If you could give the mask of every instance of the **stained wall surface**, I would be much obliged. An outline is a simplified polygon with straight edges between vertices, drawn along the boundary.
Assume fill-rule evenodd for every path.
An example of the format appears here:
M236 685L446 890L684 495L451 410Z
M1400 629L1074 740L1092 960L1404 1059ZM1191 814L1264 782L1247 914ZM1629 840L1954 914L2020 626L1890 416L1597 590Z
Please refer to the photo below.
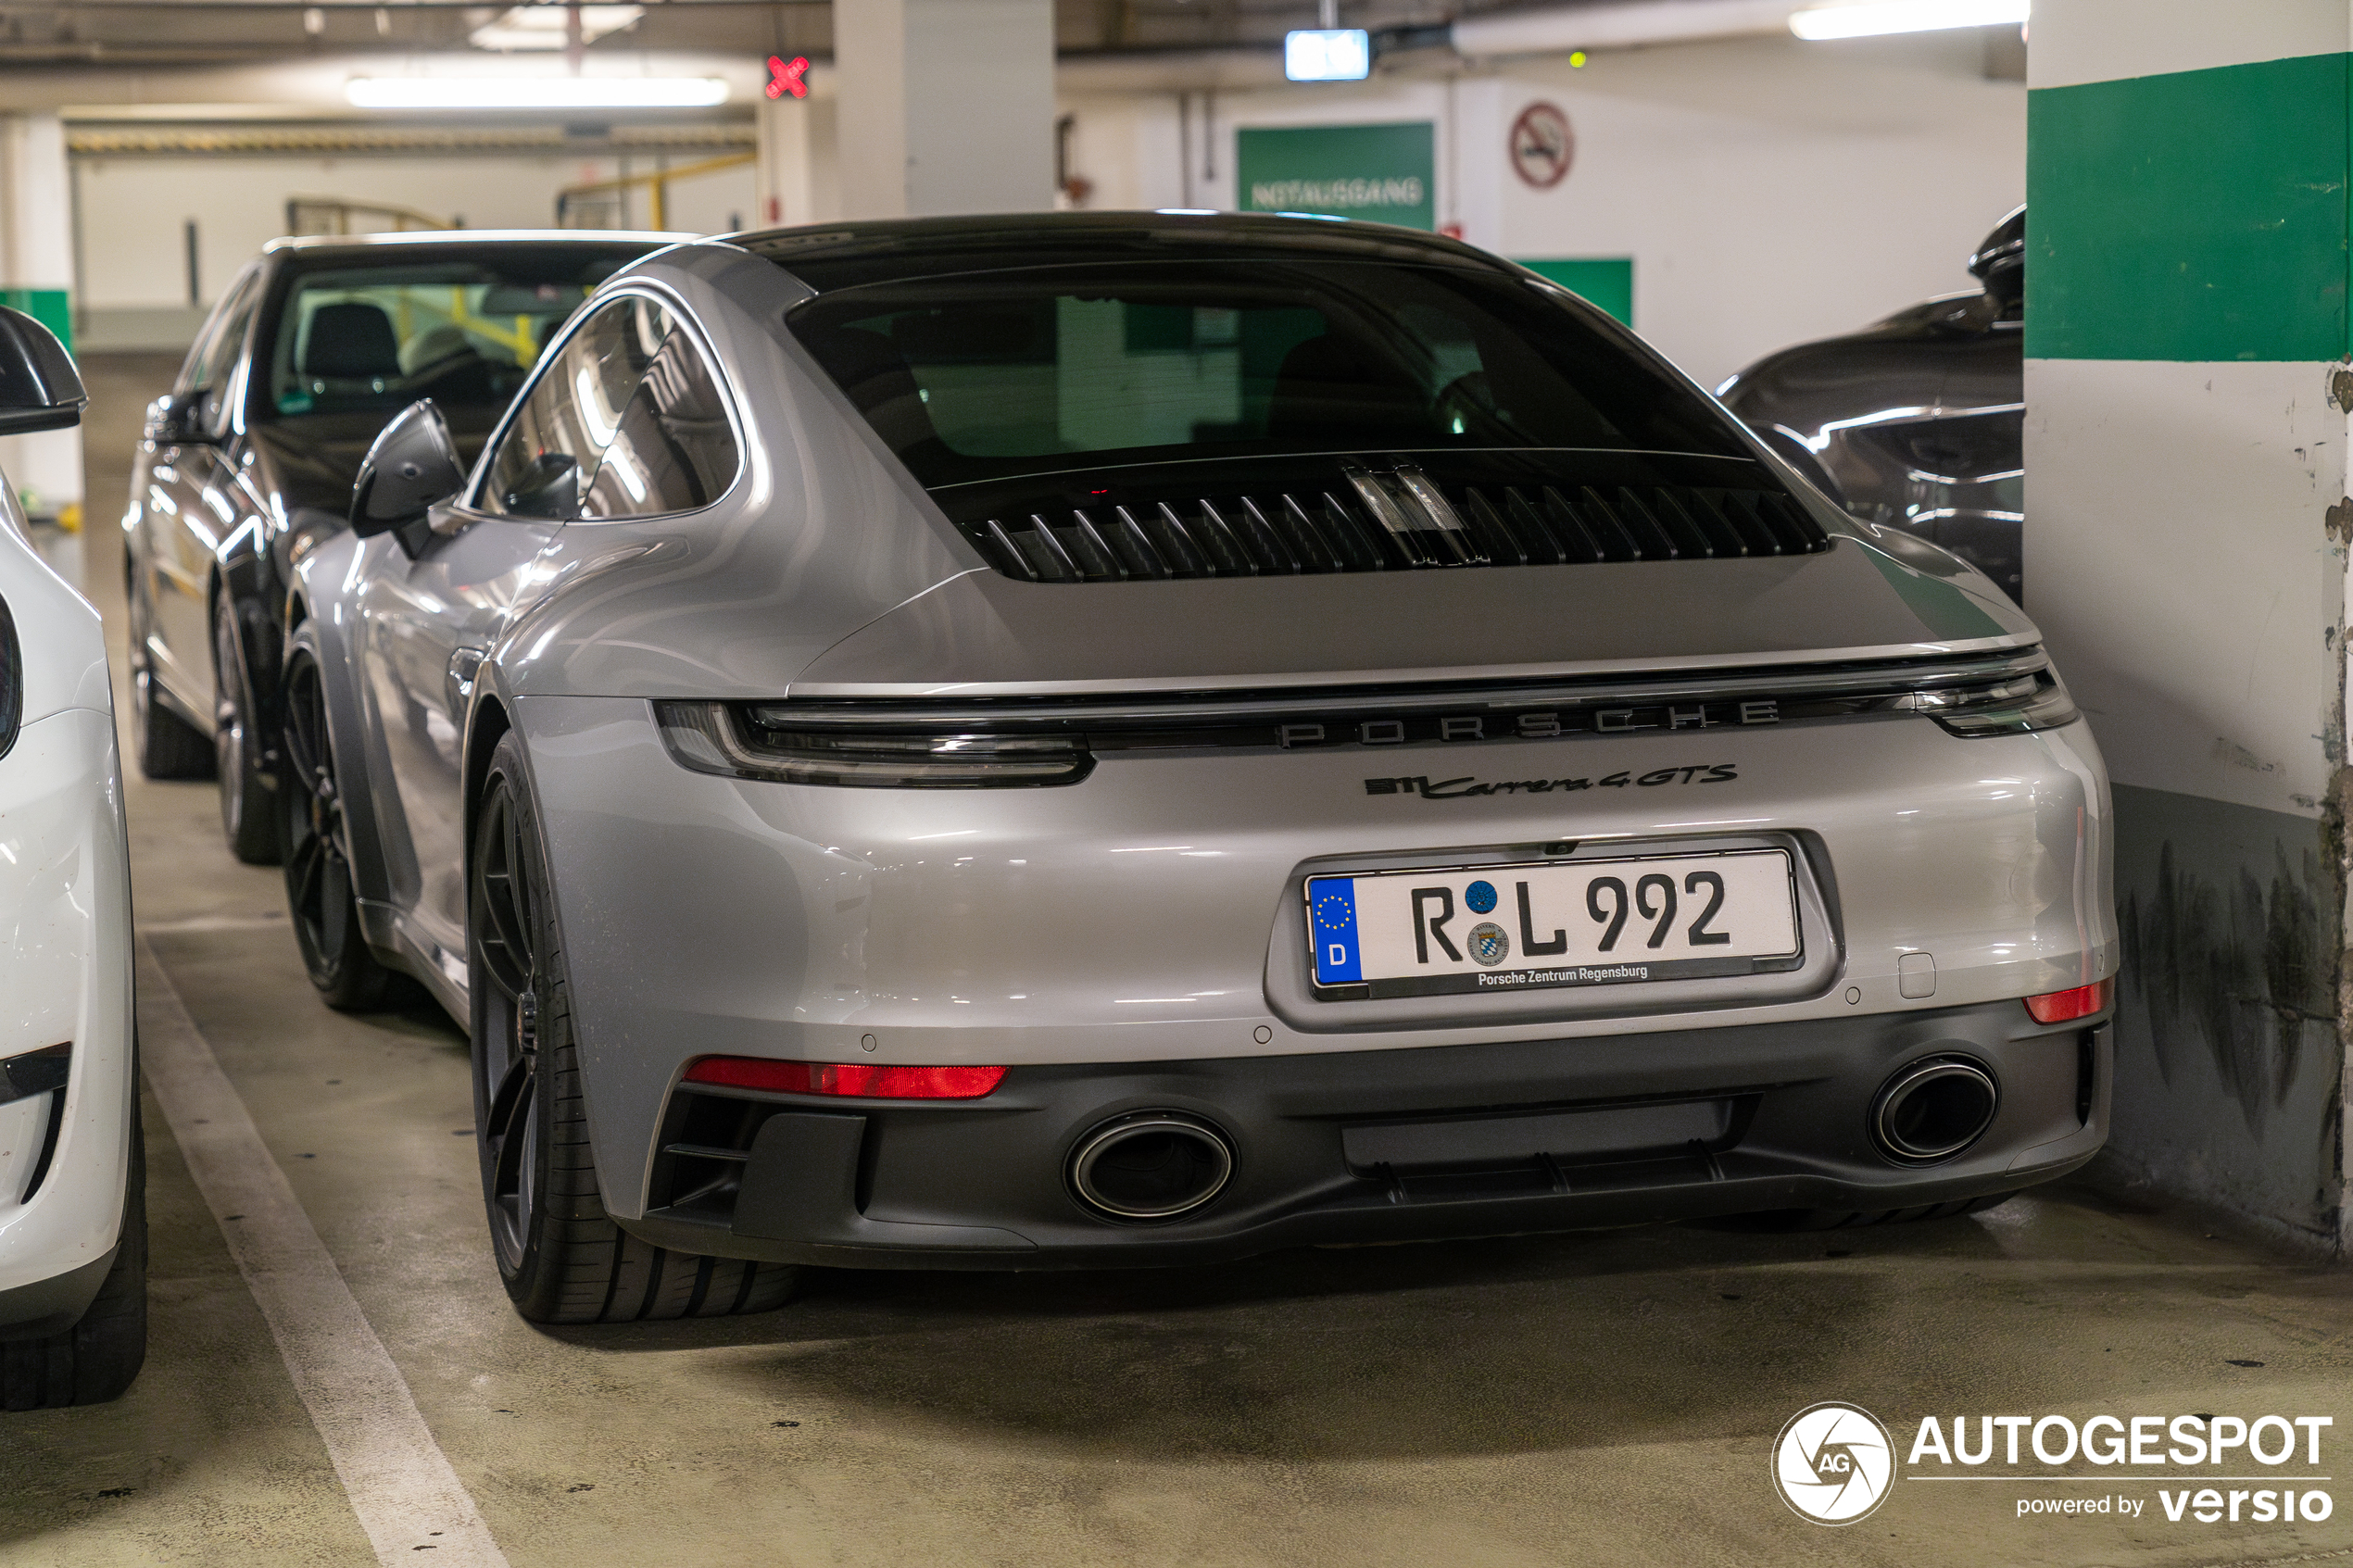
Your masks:
M2116 786L2120 910L2125 934L2111 1173L2123 1180L2233 1210L2273 1233L2340 1253L2347 1240L2341 1004L2347 469L2347 228L2348 15L2343 4L2270 0L2233 7L2230 28L2190 1L2051 0L2036 9L2030 130L2026 462L2028 601L2099 737Z

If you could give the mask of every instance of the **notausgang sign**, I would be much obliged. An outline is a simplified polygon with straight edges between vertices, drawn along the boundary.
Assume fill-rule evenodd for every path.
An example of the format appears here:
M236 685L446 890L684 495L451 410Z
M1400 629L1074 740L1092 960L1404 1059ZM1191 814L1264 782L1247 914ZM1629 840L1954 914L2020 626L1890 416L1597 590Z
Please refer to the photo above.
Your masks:
M1239 129L1236 165L1240 208L1252 211L1302 212L1391 223L1428 230L1435 228L1434 136L1430 122Z

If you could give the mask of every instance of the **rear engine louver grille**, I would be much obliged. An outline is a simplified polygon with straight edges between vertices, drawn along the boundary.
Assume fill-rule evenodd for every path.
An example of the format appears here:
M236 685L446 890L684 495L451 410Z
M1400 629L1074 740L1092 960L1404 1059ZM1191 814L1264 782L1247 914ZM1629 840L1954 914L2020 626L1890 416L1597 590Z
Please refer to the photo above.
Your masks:
M998 570L1020 580L1052 583L1349 572L1428 568L1571 564L1806 555L1828 549L1828 536L1800 505L1775 492L1666 485L1613 488L1509 485L1440 488L1416 471L1348 475L1348 496L1331 490L1057 508L967 523L964 530Z

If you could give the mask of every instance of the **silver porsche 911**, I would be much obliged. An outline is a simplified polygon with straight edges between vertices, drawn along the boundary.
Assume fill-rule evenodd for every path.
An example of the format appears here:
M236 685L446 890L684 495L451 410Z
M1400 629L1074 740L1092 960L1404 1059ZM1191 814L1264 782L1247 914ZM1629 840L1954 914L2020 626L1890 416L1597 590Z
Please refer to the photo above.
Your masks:
M353 522L301 560L289 610L285 875L306 961L329 1002L359 1006L404 971L472 1030L483 1180L500 1272L525 1316L566 1322L724 1313L784 1300L799 1265L1026 1268L1214 1261L1293 1244L1389 1241L1743 1214L1805 1225L1956 1213L2077 1168L2107 1135L2113 922L2108 791L2100 757L2022 613L1973 569L1918 538L1846 518L1641 342L1557 286L1453 241L1383 227L1269 217L1105 214L862 223L680 245L619 272L573 318L469 475L430 403L396 420L360 470Z

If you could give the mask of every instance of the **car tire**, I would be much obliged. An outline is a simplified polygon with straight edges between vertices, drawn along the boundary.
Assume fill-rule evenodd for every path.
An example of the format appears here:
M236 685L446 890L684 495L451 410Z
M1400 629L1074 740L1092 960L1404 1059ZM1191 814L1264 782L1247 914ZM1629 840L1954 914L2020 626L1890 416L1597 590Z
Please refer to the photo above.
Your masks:
M345 1011L372 1011L384 1004L392 976L369 946L359 921L349 840L319 661L312 651L299 647L289 664L283 688L283 758L277 801L289 916L311 984L329 1007Z
M494 1252L502 1281L520 1315L537 1323L587 1323L725 1316L783 1306L798 1286L798 1268L693 1255L660 1248L624 1232L608 1216L598 1187L573 1027L572 1003L541 835L519 737L510 732L497 744L477 799L468 872L471 1021L478 1151Z
M264 768L263 733L234 597L224 591L216 597L213 615L213 639L216 681L215 765L224 832L232 851L239 860L251 865L276 865L280 859L280 825L273 810L272 785Z
M145 1168L140 1120L134 1105L130 1135L131 1149L122 1223L114 1261L95 1298L73 1327L43 1338L0 1343L0 1410L14 1411L101 1403L119 1398L129 1388L144 1364L147 1340Z
M209 777L215 762L211 740L161 700L145 646L147 617L140 612L137 594L134 588L131 651L131 715L134 758L142 776L151 780L185 780Z

